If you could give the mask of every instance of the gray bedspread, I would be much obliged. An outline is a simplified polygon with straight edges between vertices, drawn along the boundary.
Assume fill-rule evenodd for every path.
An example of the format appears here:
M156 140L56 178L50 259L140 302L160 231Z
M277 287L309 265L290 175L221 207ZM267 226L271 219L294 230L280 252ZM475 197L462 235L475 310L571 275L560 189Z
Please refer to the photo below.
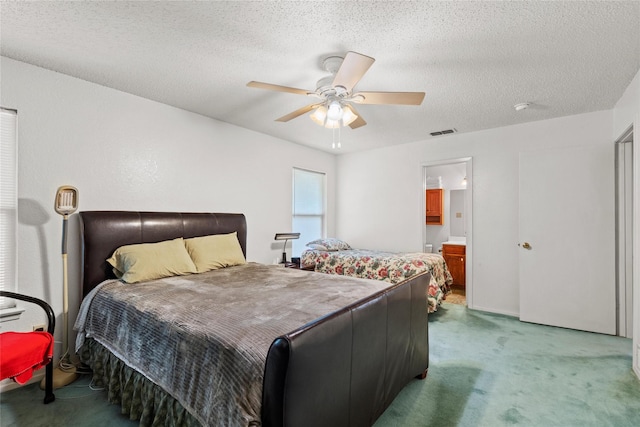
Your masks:
M97 291L84 300L76 324L81 344L82 337L92 337L133 368L166 390L205 426L249 426L260 425L261 394L264 366L269 347L275 338L390 286L387 282L330 275L252 263L244 265L193 275L167 278L136 284L126 284L116 280L104 282Z

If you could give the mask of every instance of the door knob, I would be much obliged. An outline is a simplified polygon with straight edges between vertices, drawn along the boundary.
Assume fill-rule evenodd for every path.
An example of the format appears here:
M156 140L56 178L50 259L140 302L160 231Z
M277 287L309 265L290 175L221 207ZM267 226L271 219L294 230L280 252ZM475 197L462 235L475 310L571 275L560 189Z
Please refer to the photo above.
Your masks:
M530 250L532 248L530 244L528 242L524 242L522 245L522 246L524 249L528 249Z

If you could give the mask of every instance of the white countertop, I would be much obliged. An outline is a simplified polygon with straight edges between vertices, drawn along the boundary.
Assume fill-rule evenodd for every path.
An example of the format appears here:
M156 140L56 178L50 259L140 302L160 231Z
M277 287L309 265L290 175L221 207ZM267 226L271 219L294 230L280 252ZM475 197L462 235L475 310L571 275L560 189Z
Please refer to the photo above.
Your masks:
M448 241L443 242L442 244L456 245L462 245L466 246L466 236L449 236L449 237Z

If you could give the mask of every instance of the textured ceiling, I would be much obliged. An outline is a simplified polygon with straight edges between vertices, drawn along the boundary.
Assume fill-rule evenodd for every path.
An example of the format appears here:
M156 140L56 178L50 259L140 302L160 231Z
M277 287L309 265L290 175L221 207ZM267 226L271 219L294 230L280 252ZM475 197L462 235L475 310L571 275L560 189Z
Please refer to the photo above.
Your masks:
M430 132L453 128L467 132L612 108L640 68L640 1L606 2L425 2L358 1L284 2L236 1L228 2L0 2L0 46L2 55L174 106L283 139L336 153L356 151L432 138ZM312 102L314 98L245 87L252 80L314 90L316 81L327 74L320 66L324 57L352 50L377 59L355 89L366 91L426 91L422 106L359 105L358 110L369 124L355 130L346 127L341 131L342 150L331 151L332 131L316 125L305 115L286 123L274 122L277 118ZM517 113L512 105L523 102L533 103L529 109Z

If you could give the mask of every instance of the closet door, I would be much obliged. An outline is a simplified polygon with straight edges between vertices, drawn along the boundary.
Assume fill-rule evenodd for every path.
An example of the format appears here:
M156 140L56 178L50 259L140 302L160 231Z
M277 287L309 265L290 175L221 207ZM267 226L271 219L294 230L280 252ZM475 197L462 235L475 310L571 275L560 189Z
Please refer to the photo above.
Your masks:
M519 250L520 320L530 322L609 334L616 333L614 170L613 150L602 147L578 147L524 152L520 153L519 206Z

